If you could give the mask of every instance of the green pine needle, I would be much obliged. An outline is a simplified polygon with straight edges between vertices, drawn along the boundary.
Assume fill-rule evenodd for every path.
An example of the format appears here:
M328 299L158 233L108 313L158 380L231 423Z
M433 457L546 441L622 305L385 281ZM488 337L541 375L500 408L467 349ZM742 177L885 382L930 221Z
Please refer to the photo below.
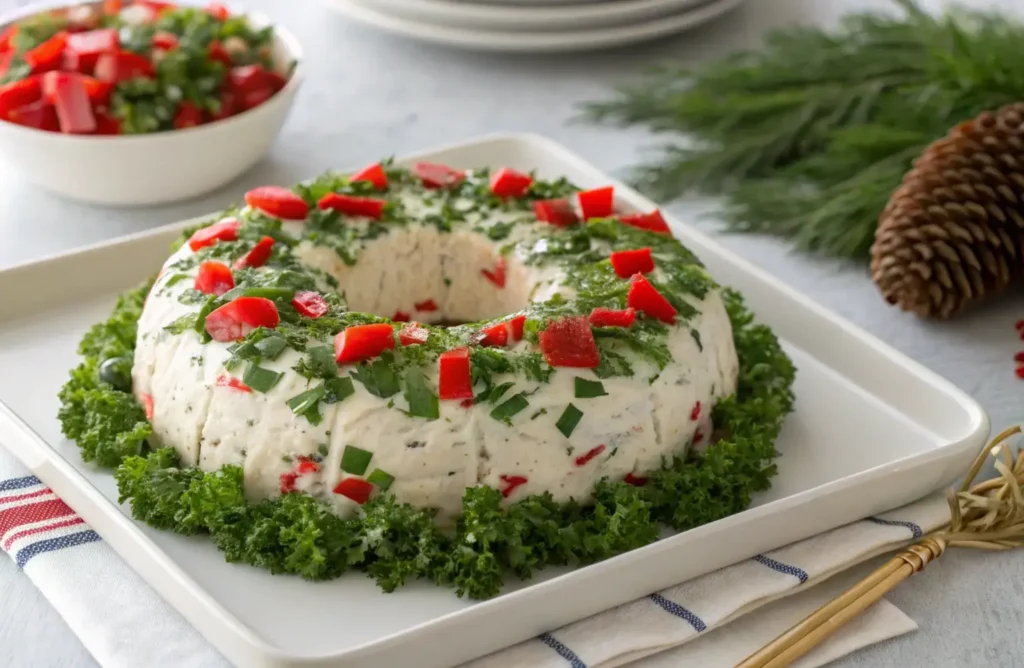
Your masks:
M584 106L585 119L624 126L640 124L660 133L686 135L665 148L658 162L637 168L631 180L654 199L669 200L691 192L724 196L723 217L730 230L777 235L801 249L844 258L868 258L879 214L916 155L960 121L1024 98L1024 69L1019 62L1024 26L1003 14L955 7L939 17L928 14L910 0L894 0L901 14L859 13L846 16L837 30L795 26L770 32L758 50L735 53L689 68L663 64L637 82L619 89L613 99Z

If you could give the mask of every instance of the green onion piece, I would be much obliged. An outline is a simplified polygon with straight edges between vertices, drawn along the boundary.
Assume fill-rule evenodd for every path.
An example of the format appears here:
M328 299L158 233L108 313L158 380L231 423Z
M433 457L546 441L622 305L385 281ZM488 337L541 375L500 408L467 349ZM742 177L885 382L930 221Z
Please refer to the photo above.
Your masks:
M501 421L510 422L511 417L528 407L529 403L524 393L517 393L491 411L490 416L495 419Z
M287 341L283 337L277 336L269 336L255 343L255 348L264 359L273 360L279 356L287 346Z
M439 399L426 384L425 376L419 368L410 368L405 375L406 390L404 395L409 405L409 415L434 420L439 418Z
M377 486L382 491L387 491L394 481L394 477L386 472L376 467L367 477L367 481Z
M332 346L323 345L308 348L307 353L309 357L309 365L311 369L318 377L329 378L333 377L337 375L337 364L335 358L334 350Z
M346 445L342 457L341 464L341 468L344 472L356 475L363 475L366 471L372 458L372 453L352 445Z
M347 376L330 378L325 382L326 392L323 402L329 404L339 402L354 394L355 390L353 382L351 378Z
M565 437L569 438L579 423L583 416L583 412L570 403L563 412L555 425Z
M387 359L381 358L370 364L360 365L352 374L354 378L363 384L370 393L382 398L390 398L400 391L398 378L391 364L391 357Z
M318 409L319 402L324 396L326 392L326 387L322 385L310 389L295 396L288 400L287 404L294 414L299 415L304 415L312 425L318 425L322 419Z
M237 287L225 293L221 298L227 303L239 297L260 297L273 300L278 299L291 300L297 290L291 288L269 287Z
M329 453L329 447L326 443L322 443L318 445L318 453L323 457L327 457Z
M487 396L487 401L490 403L497 403L506 392L514 386L515 382L507 382L496 386L491 390L489 392Z
M250 362L247 367L242 380L244 384L256 391L265 393L269 391L279 382L283 375L282 373L263 368L251 362Z
M600 381L592 381L579 377L575 377L575 398L592 398L608 395L603 385Z
M181 281L190 277L186 274L181 273L177 273L166 279L168 280L164 283L164 287L168 287L172 286Z
M194 327L195 331L200 334L204 342L209 341L211 338L205 329L205 322L207 317L216 307L219 301L216 296L210 296L197 313L196 320Z

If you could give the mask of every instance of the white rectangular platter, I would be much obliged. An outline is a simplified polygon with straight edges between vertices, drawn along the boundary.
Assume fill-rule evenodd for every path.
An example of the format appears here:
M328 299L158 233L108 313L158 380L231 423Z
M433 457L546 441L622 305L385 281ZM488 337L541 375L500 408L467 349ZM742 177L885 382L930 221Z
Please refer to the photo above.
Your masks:
M969 396L881 342L796 293L687 225L670 219L674 233L704 261L715 278L742 291L755 313L783 338L798 367L797 405L778 444L780 472L770 491L758 497L750 510L583 569L550 569L528 584L512 583L504 594L486 602L463 601L447 590L417 582L391 595L381 593L371 581L355 573L331 582L313 583L226 563L210 542L154 530L131 521L128 508L118 506L116 487L110 474L82 462L74 445L61 437L56 419L58 390L77 361L74 348L88 325L105 317L117 294L159 269L182 223L0 272L0 440L84 517L105 539L231 661L241 666L379 668L383 666L452 666L651 592L862 517L904 504L953 481L988 436L988 417ZM461 167L485 166L536 169L545 178L564 175L583 188L615 183L620 208L648 210L655 205L551 141L533 136L501 134L407 158L401 162L426 159Z

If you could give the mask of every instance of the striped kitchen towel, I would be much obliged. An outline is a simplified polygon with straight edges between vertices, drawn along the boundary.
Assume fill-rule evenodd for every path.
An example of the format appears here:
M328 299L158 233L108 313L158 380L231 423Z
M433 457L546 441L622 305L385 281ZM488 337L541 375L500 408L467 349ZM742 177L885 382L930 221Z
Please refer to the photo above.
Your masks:
M873 556L895 548L939 526L948 517L944 498L938 495L883 515L863 520L681 584L466 664L465 668L606 668L629 664L639 668L712 668L733 665L839 591L834 586L810 587ZM110 668L225 667L229 663L110 549L65 503L0 447L0 546L38 587L101 665ZM912 621L884 600L798 663L803 668L819 666L858 648L917 628Z

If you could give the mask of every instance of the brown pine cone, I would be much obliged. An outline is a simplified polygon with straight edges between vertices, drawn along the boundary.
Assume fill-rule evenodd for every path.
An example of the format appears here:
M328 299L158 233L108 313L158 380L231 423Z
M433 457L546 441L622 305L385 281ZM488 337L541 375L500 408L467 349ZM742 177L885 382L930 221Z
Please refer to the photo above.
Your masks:
M946 137L931 144L914 164L882 213L872 249L871 276L889 303L923 316L947 318L987 296L1004 289L1024 273L1021 257L1024 250L1024 103L1015 103L957 125Z

